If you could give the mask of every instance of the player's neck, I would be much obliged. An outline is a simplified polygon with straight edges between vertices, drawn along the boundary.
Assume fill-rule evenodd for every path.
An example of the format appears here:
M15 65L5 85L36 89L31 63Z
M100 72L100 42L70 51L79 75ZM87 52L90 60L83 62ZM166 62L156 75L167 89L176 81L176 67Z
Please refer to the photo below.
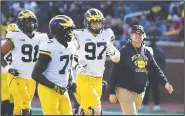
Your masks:
M64 39L57 39L58 42L66 48L68 47L68 43L65 41L62 40Z
M26 34L29 38L33 38L35 34L33 32L29 33L31 32L24 32L24 34Z
M88 29L89 32L95 37L99 34L96 34L92 32Z
M95 36L99 35L91 32L93 36L97 37Z

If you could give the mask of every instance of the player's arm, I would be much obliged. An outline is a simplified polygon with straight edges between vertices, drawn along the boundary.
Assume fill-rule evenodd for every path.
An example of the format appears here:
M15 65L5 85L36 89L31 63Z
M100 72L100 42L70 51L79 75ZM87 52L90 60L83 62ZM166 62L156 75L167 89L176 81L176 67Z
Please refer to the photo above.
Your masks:
M4 68L5 67L9 64L5 61L7 60L4 60L4 56L8 54L14 47L14 46L13 42L9 39L7 39L5 43L2 45L1 50L1 64Z
M85 66L86 68L87 64L85 64L82 66L79 65L78 61L78 57L77 53L74 57L73 64L72 62L72 67L75 71L76 69L77 74L79 74L85 71Z
M74 79L72 73L72 69L70 69L70 72L68 82L68 90L69 90L74 93L76 92L76 87L77 87Z
M110 56L110 57L113 62L118 63L120 60L120 53L115 47L112 42L112 48L113 48L115 52L114 51L114 55Z
M111 39L110 37L110 42L107 46L107 50L106 50L108 55L109 55L112 61L116 63L118 63L120 60L120 53L115 47L113 44L114 40L115 42L115 37L113 32L110 28L108 29Z
M53 89L57 92L61 94L65 94L63 93L67 90L66 89L61 87L50 81L43 75L43 73L46 69L48 66L48 65L52 59L51 60L50 52L40 50L39 57L36 63L32 72L32 77L36 82L40 83L40 84Z
M41 84L50 88L54 88L55 84L50 81L42 74L46 69L47 68L50 61L51 61L51 57L49 52L40 51L38 60L37 61L32 72L32 78L37 82Z

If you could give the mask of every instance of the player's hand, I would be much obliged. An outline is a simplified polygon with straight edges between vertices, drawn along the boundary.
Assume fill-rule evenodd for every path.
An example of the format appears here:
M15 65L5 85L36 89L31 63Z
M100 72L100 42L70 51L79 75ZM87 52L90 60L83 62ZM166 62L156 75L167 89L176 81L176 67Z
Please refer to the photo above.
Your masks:
M109 101L112 103L116 103L117 102L117 98L115 94L110 94L109 97Z
M115 51L113 47L110 45L108 45L106 51L109 56L111 56L115 55Z
M64 87L60 87L62 86L55 85L53 89L58 93L62 95L64 94L67 89Z
M8 71L8 73L12 74L13 76L17 76L21 73L16 69L13 69L11 67Z
M170 95L173 91L173 89L172 84L171 86L168 82L165 86L165 87L168 91Z
M103 89L107 89L108 87L108 85L106 81L104 79L102 83Z
M68 89L68 90L74 93L76 92L76 90L77 86L75 82L71 82L70 84L69 82Z
M79 66L79 63L76 67L76 70L77 74L80 74L84 72L85 70L86 65L82 67Z

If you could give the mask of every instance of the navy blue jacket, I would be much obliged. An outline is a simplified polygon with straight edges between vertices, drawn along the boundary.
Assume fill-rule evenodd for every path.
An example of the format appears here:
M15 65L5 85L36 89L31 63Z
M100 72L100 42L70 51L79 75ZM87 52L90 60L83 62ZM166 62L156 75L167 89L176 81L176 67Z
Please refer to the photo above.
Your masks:
M111 74L109 78L109 82L110 88L109 86L110 92L110 94L115 94L115 87L120 87L125 88L129 90L133 91L137 93L142 93L146 88L148 84L148 73L149 71L153 72L161 79L163 84L165 85L168 81L167 79L160 68L157 64L149 50L144 46L143 46L142 50L139 48L135 49L129 41L124 47L120 49L120 54L121 54L120 58L120 62L116 63L113 64L112 70ZM141 53L141 51L143 51L145 52Z

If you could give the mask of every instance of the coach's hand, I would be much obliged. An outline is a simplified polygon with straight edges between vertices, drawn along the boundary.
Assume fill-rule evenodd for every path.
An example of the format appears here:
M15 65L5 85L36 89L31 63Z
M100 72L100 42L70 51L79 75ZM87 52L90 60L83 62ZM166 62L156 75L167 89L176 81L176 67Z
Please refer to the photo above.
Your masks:
M53 89L58 93L62 95L65 93L66 89L65 87L60 87L62 86L55 85Z
M17 76L21 73L16 69L13 69L11 67L8 71L8 73L12 74L13 76Z
M109 97L109 101L112 103L116 103L117 102L117 98L115 94L110 94Z
M170 95L173 91L173 89L172 84L171 86L168 82L165 86L165 87L168 91Z

